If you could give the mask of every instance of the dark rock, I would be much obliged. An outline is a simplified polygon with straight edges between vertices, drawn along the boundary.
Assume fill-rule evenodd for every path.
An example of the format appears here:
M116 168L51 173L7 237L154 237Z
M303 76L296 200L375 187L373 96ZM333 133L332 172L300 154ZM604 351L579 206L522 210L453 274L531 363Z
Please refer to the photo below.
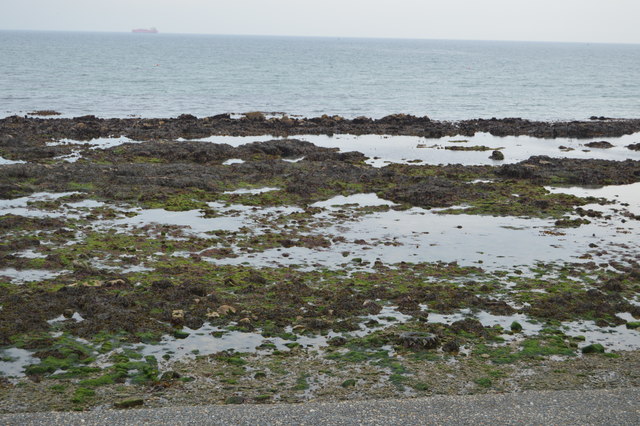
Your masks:
M170 381L174 380L182 378L181 377L181 376L178 372L174 371L167 371L162 374L160 378L161 381Z
M583 347L581 351L583 354L600 353L604 353L605 349L603 345L599 344L590 344L590 345Z
M334 337L328 340L327 343L332 346L344 346L347 342L347 341L344 337L338 336L336 337Z
M457 321L453 323L450 327L452 331L456 332L463 331L467 333L473 334L477 336L485 336L486 332L485 328L480 321L476 319L466 318L467 319Z
M170 280L165 279L163 280L154 281L151 285L152 289L159 290L165 290L173 287L173 285Z
M615 137L640 131L640 120L606 120L602 117L587 121L543 122L526 120L519 118L489 119L475 119L452 122L431 120L427 117L417 117L405 114L394 114L377 120L361 117L351 120L335 116L292 119L288 117L265 119L263 112L246 113L244 119L236 120L225 114L199 119L189 113L170 119L126 118L99 119L94 116L85 116L72 119L58 118L28 118L13 116L0 119L0 129L11 129L13 136L25 136L29 139L35 138L60 139L76 136L73 126L79 123L88 125L97 138L118 134L138 140L162 139L169 140L184 137L209 136L213 134L232 134L240 136L287 133L292 134L332 134L336 133L409 135L431 137L453 136L461 134L468 135L484 132L497 136L514 135L526 135L537 137L556 138L560 137L589 138L606 136ZM15 131L16 127L20 128L19 132Z
M493 160L504 160L504 155L501 151L497 150L494 150L489 158Z
M256 111L252 112L248 112L244 114L244 116L247 120L256 121L265 121L266 119L265 115L262 112Z
M296 244L293 240L289 239L284 239L279 241L282 246L286 248L290 248L295 246Z
M193 115L189 114L182 114L177 117L177 120L183 121L188 120L197 120L197 117Z
M130 399L119 401L114 403L114 408L124 409L136 407L144 405L144 399L140 398L132 398L134 399Z
M251 271L247 279L249 282L262 285L267 284L267 282L266 278L258 272L256 271Z
M602 287L605 290L615 292L619 292L624 291L625 287L622 282L621 283L620 279L613 278L609 279L608 279Z
M246 402L246 398L242 396L232 396L225 399L225 404L242 404Z
M431 333L415 332L406 332L398 335L398 343L402 345L407 348L416 349L433 349L437 347L440 343L439 339L436 335Z
M460 346L458 342L454 340L453 340L444 344L442 348L444 352L449 353L455 353L459 352Z
M210 120L227 120L231 119L231 115L227 113L223 113L225 114L219 114L209 117Z
M551 158L547 156L534 156L520 163L504 165L496 170L497 175L508 178L527 179L540 183L551 182L559 180L567 184L586 185L609 184L624 184L637 182L640 175L640 162L631 160L621 161L592 160Z
M29 115L42 116L57 116L62 114L54 110L36 110L28 113Z
M304 324L308 329L315 330L323 330L327 329L331 327L331 322L320 318L309 318L304 320Z
M595 142L586 143L585 146L590 148L594 148L607 149L612 148L614 145L606 141L593 141Z
M88 122L96 121L99 119L94 115L86 115L82 116L76 117L72 119L73 121Z
M366 300L363 304L363 305L370 314L375 314L373 315L380 313L382 309L382 306L374 301L370 300Z

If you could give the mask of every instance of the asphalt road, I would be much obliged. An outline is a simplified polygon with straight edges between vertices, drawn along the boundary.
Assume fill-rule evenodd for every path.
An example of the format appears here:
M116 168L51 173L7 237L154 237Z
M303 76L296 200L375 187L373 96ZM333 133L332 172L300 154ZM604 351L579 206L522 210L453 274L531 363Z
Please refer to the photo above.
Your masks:
M526 392L520 393L465 396L436 396L427 398L396 400L376 400L352 402L261 405L174 407L154 409L107 410L77 413L35 413L4 415L0 416L0 425L34 425L38 424L59 425L81 424L86 425L106 424L113 425L148 424L192 425L211 424L240 425L284 425L297 424L356 425L360 424L375 425L471 424L476 425L514 424L640 425L640 388L612 390Z

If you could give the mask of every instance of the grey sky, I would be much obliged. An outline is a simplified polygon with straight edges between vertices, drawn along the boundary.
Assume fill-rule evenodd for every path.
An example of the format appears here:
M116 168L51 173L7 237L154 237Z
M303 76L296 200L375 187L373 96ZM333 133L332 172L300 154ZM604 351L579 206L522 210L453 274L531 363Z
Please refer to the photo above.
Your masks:
M240 34L418 38L606 42L640 43L640 0L339 0L89 0L0 0L0 29L62 30L85 31L129 31L133 28L154 26L164 33Z

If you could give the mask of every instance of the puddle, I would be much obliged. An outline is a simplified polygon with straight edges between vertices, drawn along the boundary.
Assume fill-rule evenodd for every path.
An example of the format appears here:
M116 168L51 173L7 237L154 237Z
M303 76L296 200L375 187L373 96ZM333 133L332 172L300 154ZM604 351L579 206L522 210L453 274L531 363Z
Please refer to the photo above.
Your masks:
M82 158L81 152L79 151L73 151L70 154L53 157L54 160L64 161L65 162L72 163L76 162L80 159Z
M320 201L310 205L313 207L330 208L334 206L339 206L356 204L360 207L373 206L394 206L396 203L380 198L374 193L363 193L361 194L357 194L346 196L339 195L324 201Z
M497 325L501 326L504 330L510 330L511 325L514 321L519 323L522 327L521 334L528 336L536 335L545 327L540 323L534 320L529 319L529 317L523 314L517 314L506 316L494 315L484 311L482 311L475 314L475 317L486 327L491 327Z
M579 348L596 343L602 344L609 351L615 351L636 350L640 349L640 330L629 329L624 325L613 327L599 327L592 321L575 321L571 322L563 322L561 327L566 335L575 337L580 336L585 337L585 341L579 344ZM515 340L518 335L535 336L543 329L544 325L534 320L530 320L525 314L518 314L507 316L497 316L484 311L475 313L467 309L451 315L445 315L430 313L428 318L429 322L449 324L465 318L476 318L486 327L498 325L508 331L512 322L516 321L522 325L522 332L512 336L504 335L506 341ZM629 313L617 315L628 321L637 321Z
M258 194L275 191L279 191L280 189L281 188L271 187L266 187L262 188L243 188L231 191L226 191L222 193L225 194L238 195L247 194L254 194L252 195Z
M297 163L303 160L306 157L299 157L301 158L291 159L283 158L283 161L293 163Z
M426 138L414 136L370 135L293 135L288 138L307 141L321 147L338 148L341 152L358 151L368 157L367 163L375 167L383 167L391 163L412 164L430 164L495 165L519 162L525 160L534 155L545 155L558 158L624 160L628 158L640 159L640 153L627 149L626 146L637 141L640 133L605 139L614 146L608 149L590 148L585 145L591 142L602 140L602 138L583 139L564 138L544 139L527 136L510 136L500 137L485 133L478 133L472 137L462 136L435 138ZM48 146L65 145L80 145L94 149L107 149L127 143L142 143L122 136L113 138L98 138L87 141L64 139L47 143ZM245 144L287 138L262 134L261 136L214 136L192 139L194 141L226 144L237 147ZM77 161L82 156L78 150L68 155L56 157L56 159L69 162ZM499 149L505 156L505 160L493 160L489 158L493 149ZM228 165L242 163L241 159L229 159L222 164ZM0 165L22 163L4 159L0 157ZM483 151L472 150L473 147L483 147L491 149ZM285 161L300 162L303 158L283 159ZM188 141L179 137L176 141Z
M24 269L20 270L13 268L6 268L4 269L0 269L0 279L5 278L15 284L21 284L29 282L48 280L67 272L68 271L53 271L37 269Z
M579 187L575 186L567 187L545 187L552 193L561 193L573 195L580 197L591 197L604 198L611 201L615 201L618 207L622 207L627 210L636 215L640 215L640 182L632 184L590 187ZM623 203L629 205L620 206Z
M630 135L619 138L611 138L610 142L616 146L608 150L594 150L587 152L577 149L567 152L561 151L559 147L566 146L578 148L591 140L561 139L544 139L522 136L497 137L486 133L479 133L471 137L458 136L433 139L405 136L391 136L369 135L356 136L348 135L338 135L331 137L323 135L310 135L299 138L324 147L337 147L344 151L359 151L371 159L366 162L374 166L379 167L389 163L398 163L409 164L417 160L422 164L435 164L491 165L513 163L525 160L534 155L547 155L551 157L576 158L598 158L614 160L623 160L629 158L640 158L640 154L634 153L624 147L637 138L640 134ZM458 147L468 148L482 146L492 148L500 148L506 159L500 161L489 159L492 151L456 151L445 148ZM468 140L464 143L452 143L451 140Z
M222 351L233 350L237 352L257 352L262 344L274 344L278 350L286 351L290 349L285 344L294 342L278 337L265 338L258 332L227 331L223 329L209 325L205 325L197 330L185 327L181 330L190 334L185 339L177 339L172 336L164 336L158 344L150 344L139 346L144 355L153 355L161 360L163 354L170 353L174 359L212 354ZM295 340L302 345L305 339L307 344L311 342L311 338ZM221 337L215 337L211 334L219 333ZM321 336L318 340L327 341Z
M53 319L47 321L47 323L52 324L54 324L72 320L76 322L80 322L84 321L84 319L78 312L74 312L72 316L70 318L66 318L63 314Z
M170 354L173 360L184 358L192 358L198 355L206 355L229 350L254 353L265 351L269 348L287 352L290 345L295 343L306 349L319 351L328 346L327 340L337 336L350 337L363 337L375 331L410 321L413 317L400 313L395 306L384 306L379 314L361 317L361 329L343 334L330 331L322 335L308 336L299 336L294 340L289 340L278 337L263 337L259 330L248 332L234 330L230 331L207 324L197 330L185 327L181 330L190 334L182 340L166 334L158 344L146 344L136 346L145 355L153 355L160 360L164 354ZM562 323L566 335L575 336L583 335L586 339L582 346L594 343L601 343L609 350L635 350L640 348L640 330L629 330L624 325L610 329L597 327L592 321ZM429 313L428 322L450 324L466 318L478 319L486 327L500 325L505 331L510 329L511 324L516 321L522 325L522 331L513 335L504 334L505 341L517 340L523 336L536 336L543 328L543 324L528 318L524 313L506 316L494 315L484 311L475 312L465 309L450 315ZM291 334L291 326L284 330ZM422 309L426 310L427 306L422 305Z
M473 180L466 183L472 184L485 183L492 183L496 181L492 179L477 179Z
M119 219L103 224L103 226L130 227L141 227L151 224L171 225L184 227L198 233L204 233L215 230L219 230L236 231L246 224L242 217L222 216L211 218L205 218L203 214L200 210L181 211L177 212L160 209L147 209L145 210L134 210L137 214L136 216Z
M628 329L624 324L616 327L603 328L599 327L592 321L574 321L576 322L563 323L564 333L571 336L585 336L585 341L578 345L581 348L588 345L598 343L603 345L607 352L612 351L616 351L635 350L640 349L640 330L636 329Z
M14 256L19 257L30 259L38 259L38 258L42 259L47 257L47 255L40 253L39 253L32 249L28 249L20 252L16 252Z
M19 164L23 164L27 162L23 161L19 161L6 159L0 156L0 166L3 165Z
M285 139L281 137L269 135L253 136L221 136L216 135L205 138L201 138L191 139L179 138L175 140L180 141L194 141L209 142L221 144L227 144L232 146L237 147L241 145L256 142L264 142L276 139ZM291 137L296 139L299 137Z
M41 201L51 201L56 200L63 197L77 194L81 194L78 192L67 192L55 193L41 192L39 193L34 193L28 196L18 198L10 199L0 199L0 210L10 209L17 208L24 208L28 207L29 203Z
M584 145L603 138L581 139L566 138L544 139L527 136L512 136L500 137L485 133L478 133L472 137L460 136L437 138L425 138L413 136L369 135L292 135L288 138L307 141L321 147L338 148L341 152L356 151L363 153L368 158L367 163L375 167L382 167L391 163L409 164L414 163L435 165L439 164L494 165L513 163L523 161L534 155L545 155L558 158L624 160L628 158L640 159L640 153L629 150L625 146L637 141L640 133L605 139L615 146L609 149L588 148ZM224 136L213 136L193 140L231 145L237 147L244 144L285 138L267 135L242 137ZM452 146L458 149L468 149L476 147L500 148L506 159L497 161L490 159L491 151L451 150Z
M145 267L143 264L135 265L128 265L126 266L118 263L112 264L108 264L103 260L94 257L91 261L91 267L102 270L110 271L125 275L130 273L149 272L154 270L154 268Z
M515 321L522 325L522 330L521 334L526 335L536 335L542 330L543 325L523 314L517 314L504 316L500 315L494 315L485 311L473 312L469 309L464 309L452 314L446 315L429 312L428 322L439 323L450 325L455 322L468 318L476 319L481 322L484 327L491 327L498 325L506 330L510 330L511 324ZM506 337L511 337L507 335Z
M118 137L112 137L98 138L92 139L88 141L84 141L69 139L62 139L58 141L48 142L46 146L73 145L81 145L88 146L92 149L105 149L115 147L127 143L141 143L141 141L133 140L123 136Z
M77 201L78 202L65 203L66 206L70 208L77 209L85 209L98 208L107 205L103 202L89 199L85 199L87 200Z
M225 165L240 164L245 163L245 161L241 159L229 159L225 161L221 164Z
M321 235L331 239L342 237L344 241L334 242L330 248L318 248L312 249L300 247L270 249L259 253L250 253L231 259L218 259L212 262L220 264L240 264L247 262L254 266L273 266L277 267L299 265L304 268L321 266L331 268L351 262L355 257L362 260L353 266L367 269L376 259L388 264L405 261L414 263L440 261L449 262L463 260L465 265L477 264L486 269L530 265L537 262L570 261L583 262L587 259L578 259L589 249L589 243L607 247L607 253L601 255L601 260L618 256L616 245L638 246L638 242L631 242L627 232L634 232L633 224L628 223L622 232L613 232L608 223L596 222L576 228L557 229L554 225L555 220L467 215L445 215L419 208L413 208L403 211L376 212L348 219L336 220L325 212L318 214L315 218L332 222L322 230ZM342 252L348 252L348 256L343 256ZM330 205L336 200L323 204Z
M104 207L112 207L121 214L132 213L131 217L120 217L116 219L93 220L91 225L93 229L102 231L116 229L138 228L154 224L183 227L187 232L199 234L204 238L209 237L208 232L217 230L230 231L237 231L252 226L251 231L257 234L261 233L262 224L258 223L266 217L275 218L301 212L299 207L272 207L259 209L242 205L229 205L216 202L206 204L218 214L214 217L206 217L201 210L177 211L170 211L162 209L143 209L112 205L90 199L62 204L57 210L41 210L32 206L33 202L51 201L70 195L78 194L78 192L66 192L64 193L35 193L27 197L5 200L0 200L0 215L10 214L27 217L62 217L79 219L90 209ZM257 194L270 191L279 190L279 188L257 188L232 191L228 194Z
M152 224L169 225L183 227L193 233L201 234L201 238L209 238L208 232L219 230L226 231L238 231L249 226L253 232L257 234L261 233L257 220L266 217L275 218L282 215L286 215L302 211L299 207L277 207L257 209L240 205L227 206L216 202L209 202L208 206L218 212L217 216L208 218L199 210L181 211L177 212L161 209L131 210L138 215L131 217L127 217L110 221L104 221L99 225L104 228L115 227L141 227ZM271 188L262 188L257 191L274 190Z
M206 324L197 331L184 326L181 330L190 334L185 339L178 339L166 334L158 344L147 344L138 346L144 355L154 355L160 360L163 354L170 353L174 359L211 354L222 351L231 350L238 352L259 352L263 350L262 345L269 344L276 350L285 351L289 350L288 344L296 343L307 350L319 350L328 346L327 341L333 337L342 336L360 337L365 336L378 329L408 321L411 317L398 312L396 307L384 306L379 314L367 316L359 318L364 322L372 320L377 321L378 325L374 327L368 327L361 324L361 329L347 333L339 333L331 331L321 335L296 335L296 340L289 340L278 337L265 337L261 335L259 330L248 332L234 330L228 331L218 327ZM284 331L288 333L292 333L292 327L287 327Z
M39 193L34 193L28 196L12 199L0 199L0 215L12 214L14 215L28 217L37 217L41 218L46 217L60 217L67 216L67 214L59 210L51 211L39 209L31 206L32 203L41 202L53 201L63 197L78 194L80 192L67 192L55 193L41 192Z
M301 236L321 236L334 241L330 248L280 247L242 254L233 258L209 260L218 264L241 264L247 262L255 266L279 267L296 265L305 268L321 266L332 268L349 264L360 269L368 269L377 259L387 264L404 262L464 261L465 265L479 265L486 269L530 265L539 262L570 261L583 262L591 260L584 253L600 261L620 260L631 249L640 249L640 240L631 237L639 232L640 222L623 218L610 220L590 219L592 223L575 228L556 228L553 219L438 214L436 209L428 210L416 207L403 211L389 210L350 215L348 208L332 206L394 206L393 202L379 198L375 193L335 197L311 205L324 209L312 217L309 232L300 232ZM201 210L173 212L162 209L128 209L118 206L118 212L135 212L136 216L92 221L92 228L99 230L116 229L120 232L153 224L179 226L189 233L208 239L211 231L242 231L257 235L269 231L279 232L278 219L303 210L296 207L259 208L210 202L208 206L215 211L215 217L206 217ZM11 200L0 200L0 213L37 217L80 217L78 210L103 207L105 203L89 200L68 203L53 211L38 210L30 206L30 202L52 200L78 192L42 193ZM618 205L629 203L632 210L637 207L640 183L599 189L571 188L553 189L559 191L574 191L577 195L610 196L617 195ZM279 189L270 187L230 190L227 194L256 194ZM346 210L347 214L341 214L337 209ZM362 260L354 264L353 259Z
M56 141L47 142L46 146L62 146L67 145L76 146L80 146L91 149L106 149L116 147L128 143L140 143L143 141L136 141L123 136L119 137L113 137L97 138L86 141L67 139L63 139ZM82 151L75 149L69 154L59 156L52 158L55 160L72 163L77 161L82 158Z
M33 364L37 364L41 361L32 355L32 352L27 350L16 348L8 348L4 349L0 349L0 376L11 377L24 377L24 368L28 365Z

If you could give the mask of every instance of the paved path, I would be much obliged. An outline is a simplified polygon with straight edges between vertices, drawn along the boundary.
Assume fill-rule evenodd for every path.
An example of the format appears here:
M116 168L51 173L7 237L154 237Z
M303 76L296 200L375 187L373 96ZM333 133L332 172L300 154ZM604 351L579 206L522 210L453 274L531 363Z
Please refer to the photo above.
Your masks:
M107 410L82 413L41 413L4 415L0 416L0 425L24 425L47 424L58 425L81 424L85 425L106 424L110 425L145 424L197 425L206 424L244 425L280 425L301 424L354 425L358 424L379 425L471 424L476 425L513 424L640 425L640 388L613 390L526 392L522 393L463 396L438 396L416 399L359 401L354 402L263 405L177 407L153 409Z

